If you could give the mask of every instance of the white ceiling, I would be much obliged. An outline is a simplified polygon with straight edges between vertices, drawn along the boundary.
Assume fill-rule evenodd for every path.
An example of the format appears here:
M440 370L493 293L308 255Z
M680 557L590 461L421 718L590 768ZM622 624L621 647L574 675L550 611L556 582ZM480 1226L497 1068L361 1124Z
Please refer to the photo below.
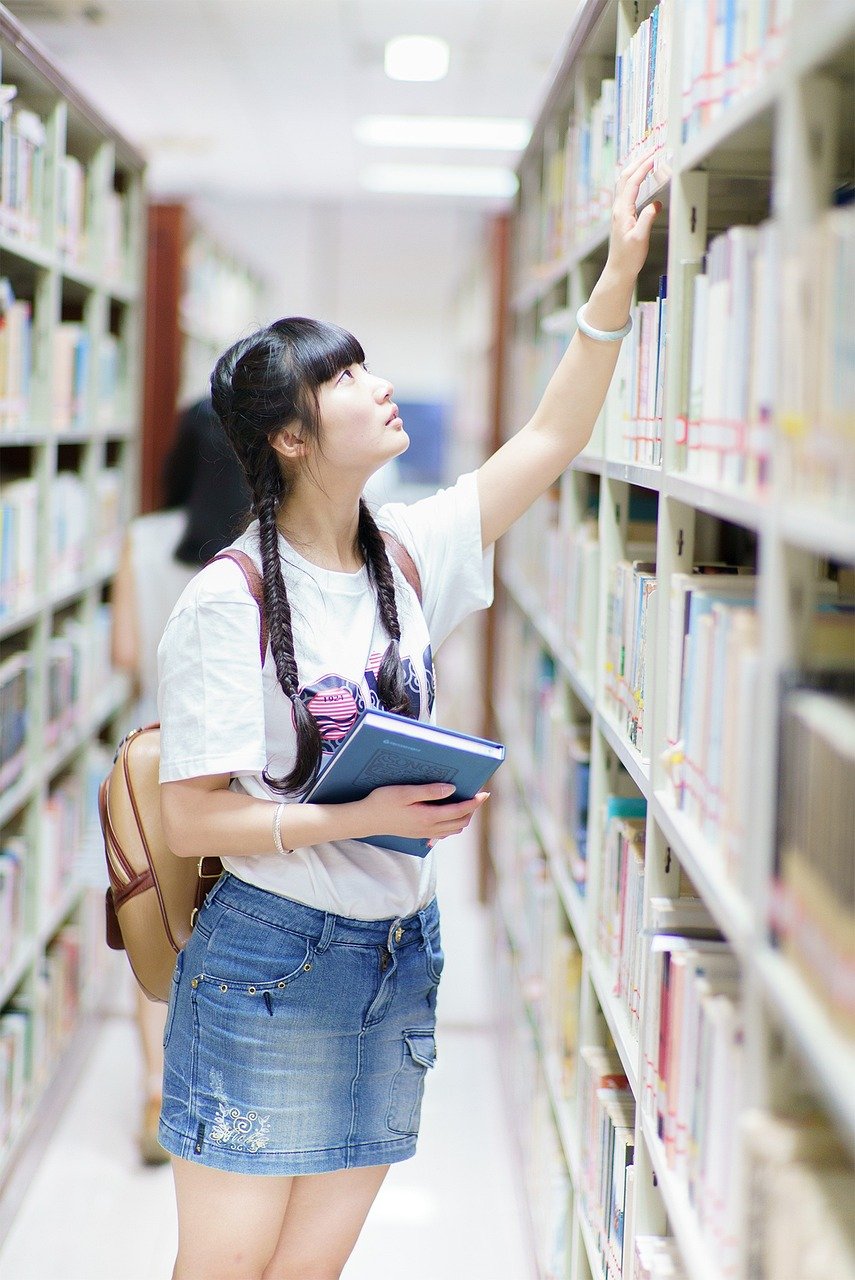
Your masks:
M44 44L105 115L149 156L151 191L166 195L202 194L330 200L367 199L358 185L359 169L369 162L422 159L459 164L515 163L513 153L410 151L364 147L353 138L353 123L364 114L531 116L544 96L553 63L579 0L21 0L7 5ZM444 81L426 84L393 82L383 74L383 42L398 34L436 34L451 44L451 71Z

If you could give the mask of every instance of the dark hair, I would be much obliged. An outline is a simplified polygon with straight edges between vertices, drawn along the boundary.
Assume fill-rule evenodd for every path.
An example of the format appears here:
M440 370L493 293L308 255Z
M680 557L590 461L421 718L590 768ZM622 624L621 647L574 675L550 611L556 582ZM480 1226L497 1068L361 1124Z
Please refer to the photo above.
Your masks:
M174 443L166 459L164 470L165 504L167 508L184 507L188 520L181 538L173 553L175 560L198 568L230 543L248 520L251 496L245 477L207 397L185 408L179 419Z
M304 790L317 777L322 757L320 728L300 695L292 629L291 612L281 568L276 513L289 494L290 480L270 442L277 432L289 423L298 422L309 441L318 445L321 433L318 388L350 365L364 363L364 350L352 335L338 326L301 317L284 318L235 343L217 362L211 378L213 407L243 468L252 493L253 512L258 518L264 589L264 610L279 684L292 705L297 738L297 759L289 775L276 780L264 773L266 783L282 794ZM380 532L364 500L360 500L357 542L377 596L381 620L391 639L378 671L378 691L382 705L390 711L413 716L399 653L400 628L391 567Z

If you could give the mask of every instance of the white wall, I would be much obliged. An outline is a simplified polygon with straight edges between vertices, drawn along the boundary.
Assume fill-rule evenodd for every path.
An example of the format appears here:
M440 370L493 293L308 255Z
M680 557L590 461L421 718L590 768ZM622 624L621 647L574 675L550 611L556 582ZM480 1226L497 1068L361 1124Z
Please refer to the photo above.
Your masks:
M476 208L466 212L441 204L432 206L407 200L364 201L350 204L196 199L191 202L197 217L223 245L256 269L269 282L260 323L286 314L304 314L338 322L352 331L364 345L370 369L391 379L401 399L453 399L455 370L454 298L475 252L487 215Z

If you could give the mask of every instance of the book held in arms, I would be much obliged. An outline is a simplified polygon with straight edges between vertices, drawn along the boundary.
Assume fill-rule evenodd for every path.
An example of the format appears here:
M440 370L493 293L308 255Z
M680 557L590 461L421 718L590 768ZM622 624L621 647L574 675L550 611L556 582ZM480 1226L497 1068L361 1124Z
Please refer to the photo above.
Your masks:
M359 716L318 779L303 798L306 803L346 803L361 800L377 788L398 785L453 783L456 790L447 803L473 798L505 758L505 749L503 745L385 711L366 709ZM421 857L429 852L428 840L395 835L380 834L364 838L366 843Z

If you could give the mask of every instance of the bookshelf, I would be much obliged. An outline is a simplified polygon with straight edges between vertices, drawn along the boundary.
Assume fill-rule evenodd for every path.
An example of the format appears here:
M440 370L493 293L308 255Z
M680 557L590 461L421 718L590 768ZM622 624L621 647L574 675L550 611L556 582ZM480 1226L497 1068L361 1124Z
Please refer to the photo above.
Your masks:
M844 807L854 790L855 553L852 349L853 137L855 110L855 6L794 0L728 6L589 0L579 6L519 171L521 187L511 225L509 372L502 402L505 435L526 422L575 328L574 316L606 263L613 178L630 157L657 156L640 198L664 202L634 299L634 325L588 447L498 548L497 647L491 675L492 727L509 745L509 763L494 780L490 848L500 1018L509 1061L507 1085L532 1199L547 1185L555 1192L531 1209L534 1273L542 1280L639 1280L664 1274L696 1280L768 1280L814 1274L803 1242L819 1236L826 1274L855 1274L850 1210L854 1192L851 821ZM822 759L827 797L800 764ZM781 1223L803 1244L781 1257ZM823 834L810 863L804 845Z
M34 1146L86 1051L104 982L103 904L92 841L96 783L105 770L131 693L125 678L109 674L109 585L117 564L121 531L136 505L142 329L141 322L143 159L92 107L10 15L0 7L0 562L0 1104L0 1194L7 1203L25 1165L32 1171Z
M209 376L218 357L232 342L261 323L262 282L248 267L227 251L182 202L152 202L148 207L147 234L146 318L141 489L141 511L158 510L162 504L161 477L179 409L209 393Z

